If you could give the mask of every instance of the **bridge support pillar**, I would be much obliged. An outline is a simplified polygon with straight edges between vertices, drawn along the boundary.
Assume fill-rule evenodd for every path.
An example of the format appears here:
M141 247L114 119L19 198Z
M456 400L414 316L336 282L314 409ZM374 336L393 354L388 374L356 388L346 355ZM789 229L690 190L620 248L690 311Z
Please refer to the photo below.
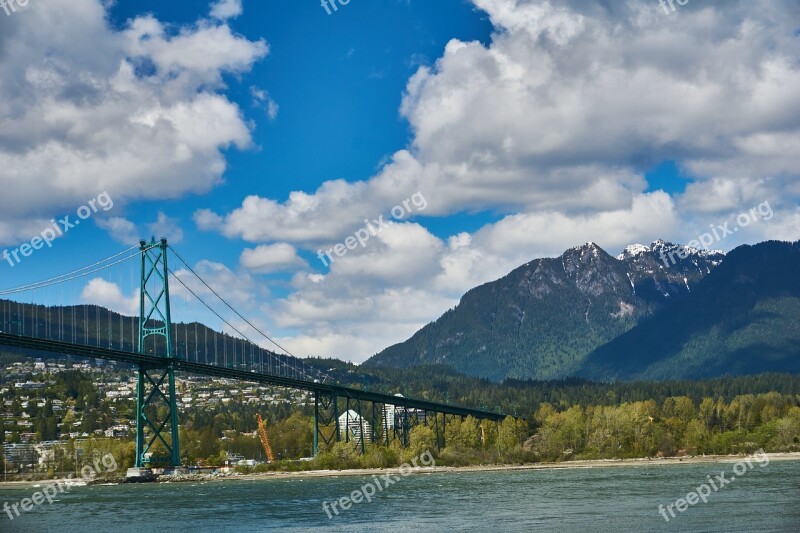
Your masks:
M314 457L318 456L321 445L328 446L340 441L341 435L339 421L338 398L335 394L316 391L314 394L314 426L313 449Z
M359 434L360 446L362 455L364 456L366 448L365 443L367 436L365 435L364 420L364 412L362 406L361 398L359 397L357 400L357 409L359 425Z
M178 417L175 388L175 375L173 363L175 356L173 347L169 289L169 271L167 261L167 241L163 238L159 243L141 241L141 279L140 302L139 339L138 351L142 354L158 355L164 357L164 365L157 368L146 368L140 365L137 385L136 440L136 467L142 467L155 463L176 467L181 465ZM155 456L151 449L157 442L164 446L165 456ZM153 337L151 346L145 341Z
M139 366L137 389L136 434L136 468L148 467L151 463L167 464L174 467L181 465L179 444L174 371L171 367L164 369L149 369ZM153 455L151 449L157 442L164 446L166 455ZM166 408L166 414L159 413L159 408Z
M313 457L317 457L319 453L319 392L315 390L314 395L314 417L313 440L313 449L312 451Z
M434 422L435 434L436 440L437 452L441 452L441 447L442 437L440 433L439 422L439 413L434 412Z

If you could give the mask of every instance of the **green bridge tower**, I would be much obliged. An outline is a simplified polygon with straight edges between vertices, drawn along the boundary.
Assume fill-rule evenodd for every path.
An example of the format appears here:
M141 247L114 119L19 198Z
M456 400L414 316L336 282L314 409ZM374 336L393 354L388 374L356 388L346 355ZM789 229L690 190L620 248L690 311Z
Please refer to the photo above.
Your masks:
M140 241L141 261L140 312L138 353L164 357L163 365L139 365L138 374L136 416L136 468L143 468L155 463L177 467L181 465L177 408L176 403L174 362L175 354L172 339L172 326L170 309L169 274L167 259L168 248L166 238L157 243L154 238L150 243ZM166 450L166 456L155 456L150 450L159 441ZM145 342L152 337L150 344Z

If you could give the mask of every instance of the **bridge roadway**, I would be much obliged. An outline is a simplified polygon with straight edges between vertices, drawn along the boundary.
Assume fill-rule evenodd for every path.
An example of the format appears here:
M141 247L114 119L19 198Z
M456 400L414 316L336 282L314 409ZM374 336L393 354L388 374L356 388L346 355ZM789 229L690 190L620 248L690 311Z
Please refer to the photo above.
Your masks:
M435 402L366 391L332 384L320 383L260 373L186 361L111 349L80 345L50 340L0 333L0 346L14 347L50 353L123 362L151 369L165 369L172 363L174 370L192 374L233 379L279 386L357 400L459 416L472 416L476 418L497 421L503 420L507 415Z

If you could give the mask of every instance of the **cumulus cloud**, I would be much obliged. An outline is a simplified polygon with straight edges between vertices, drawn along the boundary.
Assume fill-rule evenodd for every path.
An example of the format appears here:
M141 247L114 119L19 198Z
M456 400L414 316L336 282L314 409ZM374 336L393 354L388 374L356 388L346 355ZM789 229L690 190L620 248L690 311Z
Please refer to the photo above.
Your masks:
M277 243L272 245L262 245L252 249L245 249L241 255L240 262L243 267L249 270L260 273L269 273L294 269L308 265L297 254L297 250L291 245L284 243Z
M81 299L82 303L96 305L107 308L126 316L138 316L140 300L139 291L137 290L130 296L125 296L119 286L115 283L99 278L92 278L84 287L81 294Z
M177 219L171 218L159 210L156 220L146 225L146 231L141 233L135 223L125 217L116 217L98 218L95 223L107 232L111 238L120 243L128 246L135 245L141 239L149 240L151 236L157 239L167 238L170 243L175 244L183 240L184 233Z
M110 217L108 218L100 218L96 220L96 224L101 228L107 231L111 238L120 243L131 246L138 242L141 237L138 232L136 225L131 221L123 217Z
M195 296L201 298L214 309L223 309L224 305L217 298L214 292L221 296L241 312L253 311L258 308L259 301L268 297L269 293L268 289L255 282L250 275L245 272L235 272L221 263L205 260L201 260L191 268L208 286L204 285L188 268L176 268L173 275L181 281L170 284L171 296L181 299L192 305L198 304ZM228 313L223 317L234 319Z
M226 167L223 150L232 146L244 149L251 145L251 132L238 107L222 93L224 73L244 74L269 52L265 41L251 41L234 33L223 19L233 15L241 3L224 1L215 5L216 18L173 29L150 15L135 17L122 29L113 28L107 19L106 3L99 0L53 0L41 4L19 16L0 18L0 96L0 186L5 192L0 198L0 224L11 221L21 225L68 210L106 189L116 200L125 201L146 198L177 198L191 192L206 192L221 180ZM0 238L13 241L17 234Z
M240 237L251 242L261 242L273 240L285 240L295 242L334 242L355 229L364 225L364 219L379 216L381 212L377 206L394 205L386 202L372 204L365 184L351 184L343 180L325 182L314 194L297 191L292 192L286 202L281 203L271 199L252 195L245 199L241 207L224 216L207 209L197 211L193 218L200 229L219 231L229 237ZM409 196L404 196L394 201L400 201Z
M214 18L221 20L226 20L230 18L234 18L239 16L244 12L241 4L241 0L220 0L212 5L210 14Z
M184 233L177 219L170 218L163 213L159 211L156 221L148 225L148 228L152 236L154 236L158 239L165 238L172 244L180 243L183 239Z
M397 152L375 177L365 182L328 181L312 193L294 192L285 203L257 196L247 197L241 207L226 215L203 210L195 215L199 226L251 241L337 239L376 207L384 211L413 190L423 190L430 201L429 214L445 216L466 210L499 210L509 213L557 212L568 215L630 210L647 188L643 172L664 160L676 160L697 179L681 198L682 209L708 212L710 183L730 182L727 189L753 188L745 182L762 181L761 199L781 200L784 188L797 181L800 134L800 69L797 60L800 44L789 12L798 12L795 3L781 0L739 1L720 6L683 6L679 17L668 17L650 1L630 2L612 8L578 2L562 4L516 0L475 0L475 4L489 14L496 29L491 45L453 40L433 67L421 67L409 81L401 111L415 132L411 148Z

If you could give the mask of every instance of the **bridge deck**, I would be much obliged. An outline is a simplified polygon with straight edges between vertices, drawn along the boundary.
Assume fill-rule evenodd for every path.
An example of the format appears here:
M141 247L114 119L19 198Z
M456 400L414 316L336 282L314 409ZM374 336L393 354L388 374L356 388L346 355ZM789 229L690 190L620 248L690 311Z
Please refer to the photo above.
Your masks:
M507 416L502 414L441 403L361 390L337 385L314 382L237 369L161 357L111 349L87 346L37 338L0 333L0 346L14 347L44 352L115 361L151 368L166 368L171 364L175 370L197 375L235 379L250 382L261 383L360 400L459 416L472 416L476 418L498 421L502 420Z

